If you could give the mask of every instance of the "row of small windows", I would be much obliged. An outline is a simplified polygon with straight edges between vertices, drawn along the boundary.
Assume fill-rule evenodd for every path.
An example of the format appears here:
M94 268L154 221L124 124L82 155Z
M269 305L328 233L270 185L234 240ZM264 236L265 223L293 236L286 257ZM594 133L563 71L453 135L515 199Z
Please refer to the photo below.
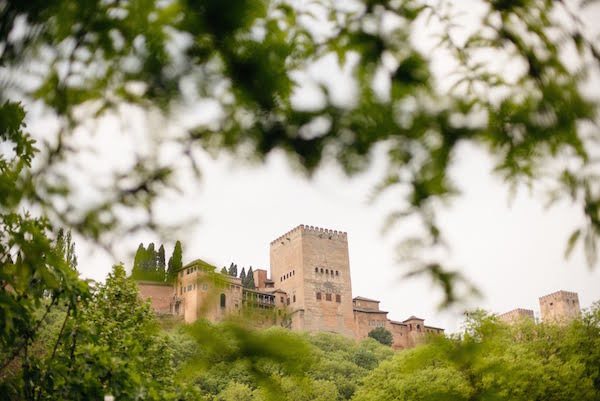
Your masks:
M322 274L331 275L333 276L335 272L335 276L339 276L339 271L337 270L334 271L333 269L327 269L315 267L315 273L319 273L320 272Z
M332 301L332 294L330 293L325 293L325 300L328 301ZM341 303L341 295L339 294L335 294L335 300L337 303ZM318 300L322 300L322 294L321 292L317 292L316 295L316 299Z
M189 274L188 275L198 270L197 266L192 268L188 268L185 270L185 274ZM182 277L184 276L184 272L183 270L180 272L180 276Z
M280 277L280 282L281 282L293 276L295 276L295 270L291 270L293 271L287 273L284 275Z
M197 288L195 283L193 284L191 284L186 287L184 287L180 286L180 295L184 294L183 293L191 291L196 289ZM203 283L202 285L202 289L203 291L207 291L208 287L206 283ZM198 283L198 288L200 288L200 286Z
M385 321L369 321L368 324L369 326L378 327L385 327Z

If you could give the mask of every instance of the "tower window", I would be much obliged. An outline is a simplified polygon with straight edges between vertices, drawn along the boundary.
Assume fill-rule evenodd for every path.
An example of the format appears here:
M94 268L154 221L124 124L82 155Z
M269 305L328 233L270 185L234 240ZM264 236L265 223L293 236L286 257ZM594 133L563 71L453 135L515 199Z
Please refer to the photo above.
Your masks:
M322 298L321 292L317 292L316 294L316 298L317 300L321 300Z
M315 267L315 273L318 273L318 267Z
M226 306L226 295L223 293L221 293L220 296L220 304L221 308L225 308Z
M320 270L320 273L323 273L324 271L322 267Z
M284 297L282 297L284 296L280 297L281 303L284 303Z
M341 296L340 294L336 294L336 301L337 303L341 303Z
M293 300L294 304L296 301L296 297L297 296L293 295Z
M339 271L336 270L335 273L336 276L339 276Z
M325 273L328 274L329 274L329 273L328 269L325 269Z
M326 301L330 301L332 300L331 293L326 293Z

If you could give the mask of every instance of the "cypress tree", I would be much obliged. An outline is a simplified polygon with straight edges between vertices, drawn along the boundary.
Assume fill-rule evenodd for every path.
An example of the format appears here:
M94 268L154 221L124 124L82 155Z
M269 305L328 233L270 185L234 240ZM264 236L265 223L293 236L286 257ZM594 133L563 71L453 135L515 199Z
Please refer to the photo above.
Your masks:
M242 284L243 286L246 279L246 275L245 268L243 267L240 273L240 276L239 276L241 280Z
M224 265L223 267L220 272L220 273L224 275L228 275L228 271Z
M245 288L254 290L255 289L256 289L253 275L253 271L252 267L250 267L246 278L246 285L244 285Z
M182 262L182 247L180 241L177 241L175 245L172 257L171 268L172 270L175 274L183 267Z
M154 243L150 243L147 248L146 250L146 254L144 260L144 271L151 272L156 271L157 259L157 255L155 249Z
M161 279L164 280L165 272L165 251L164 246L165 245L161 244L157 256L157 271Z
M146 251L143 245L143 243L140 243L136 252L132 271L132 275L141 271L142 269L143 262L145 257L145 253Z
M167 281L170 282L174 281L175 277L176 277L176 273L173 268L173 257L171 256L168 261L167 276Z
M237 277L237 264L235 264L232 262L229 268L228 273L229 275L233 277Z

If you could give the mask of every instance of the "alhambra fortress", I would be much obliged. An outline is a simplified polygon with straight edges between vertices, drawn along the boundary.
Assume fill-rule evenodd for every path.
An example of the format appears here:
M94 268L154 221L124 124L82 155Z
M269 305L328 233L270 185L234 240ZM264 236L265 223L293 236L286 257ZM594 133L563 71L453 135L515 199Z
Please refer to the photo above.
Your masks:
M180 270L174 283L138 282L141 298L149 298L156 313L173 315L188 323L204 317L212 322L239 315L249 310L254 311L253 318L260 327L279 325L295 330L315 333L323 331L342 334L358 341L367 337L370 331L382 326L392 333L393 347L397 349L413 347L425 334L443 334L444 329L425 325L424 319L412 316L403 321L395 321L388 318L388 312L379 309L379 301L359 296L353 297L352 292L347 233L340 231L301 225L270 242L270 277L265 269L256 269L253 274L256 290L244 288L240 278L217 273L213 267L199 259L189 263ZM578 294L561 291L540 298L542 320L577 316L579 312ZM533 310L515 309L499 317L509 323L525 317L533 317Z

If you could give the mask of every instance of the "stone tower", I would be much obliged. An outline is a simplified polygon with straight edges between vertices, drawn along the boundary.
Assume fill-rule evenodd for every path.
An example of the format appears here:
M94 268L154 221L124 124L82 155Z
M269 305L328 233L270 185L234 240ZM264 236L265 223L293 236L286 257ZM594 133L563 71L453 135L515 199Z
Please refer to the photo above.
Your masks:
M353 312L347 234L343 232L309 226L300 225L270 243L270 264L271 278L274 282L275 287L284 290L288 295L286 302L291 313L292 329L309 331L313 333L324 331L340 333L353 338Z
M539 299L542 321L547 322L565 322L577 318L580 314L580 307L577 293L564 291L561 290L541 297Z

